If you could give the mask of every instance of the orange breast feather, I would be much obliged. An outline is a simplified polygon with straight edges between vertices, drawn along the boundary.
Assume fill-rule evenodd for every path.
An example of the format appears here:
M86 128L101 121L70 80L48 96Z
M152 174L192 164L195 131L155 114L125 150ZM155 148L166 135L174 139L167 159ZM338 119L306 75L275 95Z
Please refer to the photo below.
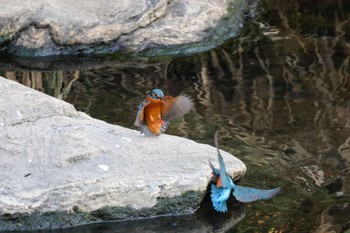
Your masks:
M145 121L147 126L150 131L157 135L160 135L163 122L161 116L161 101L152 101L151 103L146 106L145 105L144 114Z
M217 182L216 186L218 187L222 187L222 182L220 178L220 177L217 178Z

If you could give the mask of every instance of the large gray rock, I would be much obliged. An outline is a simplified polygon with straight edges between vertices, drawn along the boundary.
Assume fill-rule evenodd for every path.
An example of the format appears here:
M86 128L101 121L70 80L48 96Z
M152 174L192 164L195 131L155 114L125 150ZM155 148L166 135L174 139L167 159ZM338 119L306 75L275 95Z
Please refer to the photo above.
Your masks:
M197 143L191 140L165 134L157 138L143 136L137 131L110 124L90 117L83 113L76 111L72 105L21 85L15 82L0 77L0 216L0 231L9 228L14 229L60 227L89 222L116 219L125 219L154 216L166 214L189 214L196 210L205 194L211 176L208 160L216 162L216 149L211 146ZM245 173L246 167L242 162L230 154L222 152L232 177L240 177Z
M65 54L98 53L107 53L119 51L142 51L152 48L160 49L169 52L175 52L170 47L176 45L186 46L181 49L176 48L177 52L207 49L221 43L226 39L236 35L242 24L243 19L242 12L248 5L247 0L223 0L219 1L203 0L140 0L112 1L78 0L74 1L66 0L16 0L8 1L0 0L0 46L5 47L8 52L18 55L33 56L43 56Z

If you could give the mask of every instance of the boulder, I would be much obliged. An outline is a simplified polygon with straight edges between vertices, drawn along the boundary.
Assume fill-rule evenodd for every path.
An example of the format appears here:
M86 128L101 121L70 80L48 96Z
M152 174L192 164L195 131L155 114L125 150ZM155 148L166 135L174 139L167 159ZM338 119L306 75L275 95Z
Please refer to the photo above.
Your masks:
M125 52L138 52L148 50L167 53L192 52L208 49L236 35L242 26L243 18L243 10L248 7L248 1L242 0L224 0L220 1L202 0L138 0L116 1L77 0L73 2L68 0L40 0L34 1L24 0L13 0L2 4L0 11L0 48L9 53L21 56L45 56L69 54L111 53L120 51Z
M0 77L0 185L0 230L57 228L92 222L164 215L192 214L199 206L206 193L211 174L208 159L217 164L216 150L213 146L197 143L188 139L164 134L159 137L144 137L138 131L103 122L78 111L70 104L6 79ZM230 174L234 177L241 177L246 171L245 164L227 152L222 152ZM134 117L132 112L130 117Z

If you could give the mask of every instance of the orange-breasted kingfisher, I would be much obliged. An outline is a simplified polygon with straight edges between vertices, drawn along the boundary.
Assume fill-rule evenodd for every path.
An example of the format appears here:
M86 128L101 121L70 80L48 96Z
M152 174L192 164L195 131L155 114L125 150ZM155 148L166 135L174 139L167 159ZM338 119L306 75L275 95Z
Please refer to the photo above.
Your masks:
M219 165L220 169L215 168L209 160L209 164L213 174L211 188L211 198L213 205L214 209L219 212L226 212L228 211L226 203L231 194L239 201L245 203L252 202L258 200L271 198L276 195L280 192L280 188L271 189L267 190L258 189L236 185L233 181L231 177L227 175L225 164L220 152L218 144L218 132L216 132L215 137L215 142L217 149Z
M161 89L154 89L148 93L146 97L138 106L138 112L135 120L134 125L140 128L141 132L148 136L158 136L166 130L169 125L170 120L182 116L190 111L194 105L193 100L186 95L180 95L176 97L172 97L164 94Z

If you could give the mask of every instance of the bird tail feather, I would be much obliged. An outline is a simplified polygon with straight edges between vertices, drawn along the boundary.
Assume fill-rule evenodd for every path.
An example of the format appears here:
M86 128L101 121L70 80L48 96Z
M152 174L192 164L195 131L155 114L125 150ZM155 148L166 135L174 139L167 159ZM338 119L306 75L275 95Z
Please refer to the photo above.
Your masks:
M227 188L219 188L214 184L212 184L211 187L211 201L212 199L214 209L219 212L226 212L228 211L226 202L230 195L231 190Z

